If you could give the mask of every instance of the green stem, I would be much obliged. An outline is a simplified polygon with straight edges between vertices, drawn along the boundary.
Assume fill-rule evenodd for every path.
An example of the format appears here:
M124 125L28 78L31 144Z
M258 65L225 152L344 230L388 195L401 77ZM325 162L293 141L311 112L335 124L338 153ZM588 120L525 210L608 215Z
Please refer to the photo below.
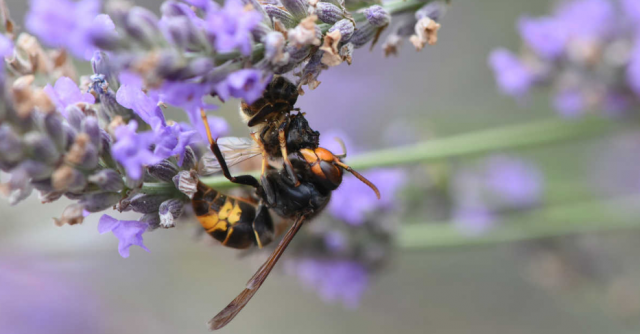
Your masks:
M470 235L466 233L453 222L424 223L420 222L406 225L401 228L397 241L401 248L410 249L426 249L462 246L470 246L489 245L544 238L555 237L586 233L616 231L640 228L640 208L637 204L640 200L640 195L603 200L593 200L576 203L553 206L535 210L528 213L515 215L497 222L495 227L479 235Z
M427 162L431 162L458 157L476 155L488 152L521 148L547 144L578 139L602 134L611 127L610 122L594 119L587 119L579 121L566 121L554 119L530 123L523 125L515 125L469 133L445 138L431 140L412 145L375 151L351 158L348 162L350 166L357 170L361 170L378 167L386 167ZM212 188L226 188L236 186L221 176L203 178L200 180ZM259 177L259 172L255 171L247 173Z

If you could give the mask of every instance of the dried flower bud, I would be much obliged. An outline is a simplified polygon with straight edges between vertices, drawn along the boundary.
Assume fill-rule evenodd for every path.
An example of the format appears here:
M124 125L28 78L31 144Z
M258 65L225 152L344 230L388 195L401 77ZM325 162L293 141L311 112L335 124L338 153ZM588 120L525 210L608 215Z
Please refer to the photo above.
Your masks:
M389 24L391 20L391 15L382 7L378 5L374 5L363 10L368 23L374 27L383 27Z
M41 191L38 197L42 204L49 203L56 201L62 197L63 193L62 192L48 191L50 192ZM32 183L36 188L37 190L37 188L34 183Z
M0 161L7 163L11 163L20 161L23 156L23 146L21 142L20 138L8 124L4 123L5 124L0 124Z
M91 194L85 195L80 199L79 204L83 206L86 211L91 212L97 212L102 211L113 206L120 201L122 197L119 193L109 192L105 192L103 193Z
M286 64L289 59L289 54L284 53L285 37L279 32L274 31L267 34L263 39L263 43L265 47L265 58L272 64L277 66Z
M328 68L322 61L324 51L318 51L310 58L304 66L302 71L300 74L300 79L299 86L306 85L312 90L318 87L321 82L317 80L318 77L321 71Z
M55 170L51 176L52 184L55 190L60 191L69 191L74 192L81 191L86 185L86 180L83 174L79 171L70 166L64 165Z
M10 189L9 191L5 190L3 192L7 193L7 199L10 205L15 205L30 196L33 190L33 186L29 182L25 182L22 187Z
M297 47L301 47L309 45L320 45L320 40L316 33L316 27L315 22L317 18L314 14L302 20L294 29L289 30L288 34L288 38L291 43Z
M190 199L193 199L193 197L197 191L197 185L199 181L197 176L195 172L187 171L180 171L177 175L173 177L173 181L176 188Z
M328 2L320 2L316 4L314 14L317 15L318 19L324 23L333 24L343 19L348 18L348 14L343 9L336 5Z
M101 51L96 51L91 59L92 67L94 74L98 74L103 75L108 85L112 90L117 91L119 87L119 83L113 66L109 60L107 54Z
M64 209L60 218L53 218L54 222L56 226L60 227L66 224L71 225L81 224L83 221L85 216L84 213L84 209L82 205L76 203L68 206Z
M281 2L287 10L294 18L298 21L302 20L307 17L308 13L308 4L307 0L281 0Z
M419 51L427 44L432 45L436 44L438 38L437 33L441 26L440 24L433 20L428 17L423 17L425 18L420 19L415 26L415 35L412 35L410 38L411 43L413 44L417 51Z
M97 185L104 191L115 192L121 191L124 187L124 183L120 174L114 170L110 169L103 169L92 175L88 177L88 181Z
M58 160L60 156L58 151L55 146L52 140L47 136L41 133L35 132L28 132L24 137L24 142L27 148L31 151L30 155L36 160L44 162L48 164L55 164Z
M341 35L341 41L349 41L355 31L355 26L353 22L351 20L347 19L342 19L334 24L330 29L329 27L328 33L330 33L334 31L339 30Z
M152 47L158 39L160 31L158 25L158 19L156 15L147 9L140 7L133 7L128 13L124 27L126 30L128 35L132 37L145 46Z
M324 52L322 58L322 63L328 66L336 66L342 63L342 58L338 52L338 45L341 39L341 35L340 30L336 30L327 33L324 38L324 44L318 49Z
M339 53L343 60L344 61L346 61L350 66L352 62L352 56L354 49L354 47L352 43L346 43L346 44L342 46Z
M283 24L287 29L292 29L297 25L297 21L289 12L285 11L274 5L266 4L268 5L264 5L264 8L269 17L274 21L277 20Z
M175 226L175 222L182 214L184 210L184 202L180 200L176 199L171 199L161 203L159 210L160 222L160 226L164 228L170 228Z
M98 152L94 145L91 143L89 135L85 133L81 133L76 136L74 143L69 150L65 157L66 162L82 169L90 170L95 168L98 164Z
M398 52L403 40L400 36L394 33L393 34L389 34L386 39L382 46L382 48L384 51L385 57L387 57L391 55L397 56Z
M151 213L156 212L157 214L160 204L164 201L171 197L165 194L137 194L130 199L130 204L133 210L134 211L140 213Z
M161 181L168 182L172 182L172 178L179 172L178 168L172 163L168 160L164 160L157 164L148 166L148 173L153 177Z

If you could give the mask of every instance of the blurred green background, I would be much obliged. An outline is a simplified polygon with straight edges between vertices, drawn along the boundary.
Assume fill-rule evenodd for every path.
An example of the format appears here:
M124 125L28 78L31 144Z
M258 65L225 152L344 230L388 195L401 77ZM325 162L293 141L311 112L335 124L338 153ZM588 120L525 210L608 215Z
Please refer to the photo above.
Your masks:
M564 267L568 263L544 261L548 252L530 252L540 246L531 242L468 247L397 250L385 271L375 277L358 310L346 310L342 306L324 304L313 292L304 290L293 278L276 271L237 319L221 332L232 333L507 333L637 333L638 303L636 299L640 248L638 234L626 232L568 237L557 246L575 272ZM65 200L41 206L35 195L13 208L0 200L0 271L8 283L0 287L0 323L42 320L51 324L46 333L205 333L207 320L235 297L260 263L249 258L239 259L234 251L195 237L195 225L185 225L144 235L150 254L135 247L129 259L119 257L115 236L97 234L98 213L88 217L82 225L55 227L50 218L57 217L69 202ZM388 125L397 122L411 126L418 140L535 120L554 116L545 96L534 96L525 108L498 93L486 61L490 50L501 45L516 50L520 44L514 24L520 14L543 15L550 7L553 1L455 0L443 23L438 44L418 53L406 42L398 57L385 58L378 46L372 53L364 48L355 52L353 65L332 69L320 75L321 86L299 99L301 107L321 132L336 127L350 134L357 144L370 149L392 145L383 134ZM570 191L545 194L551 200L566 200L587 171L582 167L600 143L590 140L530 150L522 153L540 163L548 178L569 183ZM625 275L610 284L599 284L597 273L606 269L610 257ZM231 134L242 136L245 129L240 123L234 106L227 105L219 112L233 125ZM13 18L20 22L26 10L26 2L7 0ZM324 108L344 110L340 118L323 119ZM157 11L161 1L136 0L137 4ZM413 220L432 221L428 213Z

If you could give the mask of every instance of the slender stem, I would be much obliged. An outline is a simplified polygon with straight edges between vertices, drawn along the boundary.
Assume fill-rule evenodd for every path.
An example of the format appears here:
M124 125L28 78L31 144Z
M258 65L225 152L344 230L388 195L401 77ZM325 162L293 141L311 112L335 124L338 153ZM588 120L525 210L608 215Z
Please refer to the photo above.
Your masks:
M410 249L426 249L462 246L474 246L487 245L586 233L616 231L640 228L640 221L637 217L640 213L640 208L637 204L640 200L640 195L603 200L591 200L577 203L558 205L532 211L525 214L519 214L496 223L495 227L479 235L470 235L453 222L424 223L420 222L403 226L400 230L397 241L401 248Z
M528 147L578 139L602 134L611 128L610 122L594 119L587 119L580 121L564 121L556 119L552 119L520 125L508 126L422 142L414 145L380 150L364 154L351 158L348 162L350 166L357 170L361 170L378 167L384 167L438 161L457 157L475 155L488 152ZM226 188L235 186L222 176L201 178L201 181L214 188ZM258 176L260 171L254 171L247 174Z

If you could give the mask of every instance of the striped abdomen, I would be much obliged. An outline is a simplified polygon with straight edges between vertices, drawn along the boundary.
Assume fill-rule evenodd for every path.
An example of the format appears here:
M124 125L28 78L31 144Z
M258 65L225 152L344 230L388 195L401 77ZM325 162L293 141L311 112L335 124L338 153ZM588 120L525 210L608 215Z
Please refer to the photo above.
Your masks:
M255 245L264 246L273 239L273 225L268 211L266 207L256 205L242 199L225 195L199 182L197 191L192 201L192 205L198 220L206 231L213 237L227 247L243 249Z

